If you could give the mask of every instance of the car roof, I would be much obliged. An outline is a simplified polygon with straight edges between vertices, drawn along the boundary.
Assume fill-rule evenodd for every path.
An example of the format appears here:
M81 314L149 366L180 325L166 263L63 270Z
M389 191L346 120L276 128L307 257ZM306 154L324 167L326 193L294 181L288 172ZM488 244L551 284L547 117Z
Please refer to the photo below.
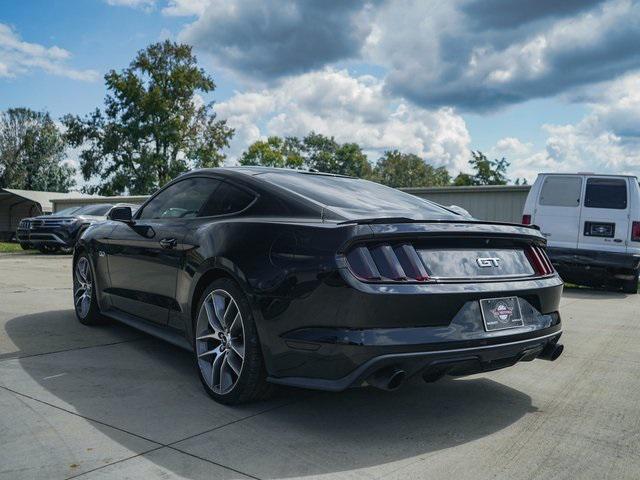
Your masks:
M556 173L546 172L544 173L540 173L539 176L582 176L605 177L610 177L633 178L637 178L637 176L628 174L606 174L590 172L577 172L573 173L569 172L565 173Z
M233 173L235 172L251 176L254 176L266 173L282 173L296 175L301 174L308 175L327 176L349 178L356 178L349 176L331 173L321 172L310 170L283 168L275 167L253 166L231 166L227 167L206 168L191 170L183 175L188 175L206 172L209 173Z

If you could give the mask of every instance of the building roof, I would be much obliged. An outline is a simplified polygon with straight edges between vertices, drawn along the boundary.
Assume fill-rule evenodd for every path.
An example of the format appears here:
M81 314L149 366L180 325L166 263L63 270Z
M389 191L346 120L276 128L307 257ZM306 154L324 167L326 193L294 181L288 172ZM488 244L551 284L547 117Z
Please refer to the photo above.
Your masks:
M0 190L0 198L9 194L17 196L23 199L38 203L44 213L49 213L53 211L53 205L51 200L56 199L87 197L93 197L89 195L76 192L65 193L55 192L37 191L16 189L5 188Z

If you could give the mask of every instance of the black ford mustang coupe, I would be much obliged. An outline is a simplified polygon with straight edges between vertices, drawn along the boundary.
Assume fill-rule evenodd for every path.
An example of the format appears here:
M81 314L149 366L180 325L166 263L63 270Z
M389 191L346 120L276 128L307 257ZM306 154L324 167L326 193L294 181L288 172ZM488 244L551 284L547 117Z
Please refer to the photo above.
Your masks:
M85 324L98 324L111 317L193 351L200 378L207 392L218 402L233 404L261 398L276 384L335 391L366 385L392 390L417 373L430 382L446 375L465 375L498 369L538 358L554 360L562 353L559 302L563 286L545 254L545 239L535 228L478 221L463 217L439 205L369 181L335 175L257 167L202 169L180 176L155 194L133 216L129 207L113 208L107 221L88 227L74 251L74 304L78 319Z

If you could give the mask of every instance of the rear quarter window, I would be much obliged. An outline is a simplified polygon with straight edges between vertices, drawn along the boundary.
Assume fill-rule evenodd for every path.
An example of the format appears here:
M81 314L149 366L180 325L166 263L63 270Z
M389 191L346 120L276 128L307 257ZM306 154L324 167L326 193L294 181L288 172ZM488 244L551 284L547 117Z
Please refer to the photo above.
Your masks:
M591 178L587 180L584 206L592 208L617 209L627 209L627 181L623 179Z
M539 204L543 206L572 207L578 207L580 203L580 199L582 186L582 179L578 177L548 176L544 181L539 199Z
M229 214L239 212L248 207L254 200L255 196L237 187L226 182L221 182L219 186L203 206L198 216L204 217Z

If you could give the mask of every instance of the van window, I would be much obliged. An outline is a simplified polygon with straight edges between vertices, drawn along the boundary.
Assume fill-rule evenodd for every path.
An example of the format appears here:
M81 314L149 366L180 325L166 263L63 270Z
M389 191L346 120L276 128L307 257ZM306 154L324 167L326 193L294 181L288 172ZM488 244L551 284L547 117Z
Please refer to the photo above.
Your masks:
M611 209L627 209L627 193L626 180L622 179L594 178L589 178L587 182L584 207Z
M545 206L572 207L578 207L581 193L582 181L581 177L550 176L545 179L540 196L539 204Z

